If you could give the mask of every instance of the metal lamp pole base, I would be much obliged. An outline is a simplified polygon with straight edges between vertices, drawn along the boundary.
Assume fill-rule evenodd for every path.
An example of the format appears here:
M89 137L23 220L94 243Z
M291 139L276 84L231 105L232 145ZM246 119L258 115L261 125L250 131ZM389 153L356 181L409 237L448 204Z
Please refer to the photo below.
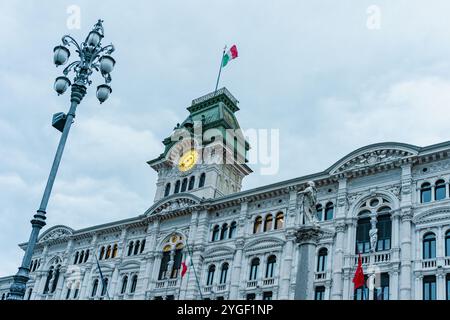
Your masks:
M45 226L46 213L46 209L62 156L68 135L75 116L76 109L86 93L87 88L83 85L73 84L71 91L71 105L67 118L59 143L41 202L40 206L31 222L32 226L32 230L22 262L17 273L13 278L13 282L10 289L8 300L23 300L26 289L26 284L29 279L30 266L34 249L41 229Z

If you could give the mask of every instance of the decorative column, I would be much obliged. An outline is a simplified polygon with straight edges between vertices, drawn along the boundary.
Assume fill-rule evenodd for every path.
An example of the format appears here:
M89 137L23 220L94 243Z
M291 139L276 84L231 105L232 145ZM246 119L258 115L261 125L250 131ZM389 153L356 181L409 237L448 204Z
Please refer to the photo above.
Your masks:
M242 255L243 251L244 241L243 239L238 239L235 243L236 249L233 261L233 265L232 270L230 286L230 295L229 299L232 300L236 300L240 297L238 297L239 293L240 279L242 264Z
M399 274L398 270L394 270L394 271L389 272L389 300L398 300L399 286Z
M297 269L297 276L294 300L312 300L314 296L313 291L313 285L315 273L315 258L318 241L323 232L321 231L319 227L311 226L300 226L296 234L299 245L299 257Z
M446 288L445 277L446 275L442 269L443 268L439 268L436 275L436 296L437 300L446 300Z
M344 249L344 244L346 225L343 220L337 220L335 226L335 232L336 232L333 261L333 265L332 282L333 284L332 289L331 300L343 300L343 271Z
M400 275L400 282L399 286L400 292L400 299L403 300L418 299L412 296L412 258L411 253L412 221L413 214L412 209L412 185L411 164L407 163L402 166L401 181L402 185L401 189L400 218ZM421 286L420 289L416 288L416 292L422 292Z
M411 227L412 213L410 209L405 209L407 210L402 211L401 222L401 253L400 262L401 260L400 269L400 283L399 287L400 291L400 300L409 300L412 298L411 293L412 286L411 279L412 275L411 248L411 235L412 237Z
M287 231L286 240L284 251L284 259L282 262L279 274L279 292L278 299L281 300L285 299L289 299L289 291L291 280L291 274L293 258L294 244L296 237L296 233L292 230Z

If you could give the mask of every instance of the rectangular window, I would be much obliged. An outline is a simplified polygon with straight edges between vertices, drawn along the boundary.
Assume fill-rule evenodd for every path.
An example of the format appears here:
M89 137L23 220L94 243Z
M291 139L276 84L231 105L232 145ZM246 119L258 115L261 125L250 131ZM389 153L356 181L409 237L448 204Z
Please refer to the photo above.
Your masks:
M246 300L255 300L256 298L256 294L254 293L249 293L248 295L247 293Z
M272 300L272 291L268 292L263 292L263 300Z
M423 279L423 300L436 300L436 280L435 276L425 276Z
M371 227L370 220L370 218L363 218L358 221L356 236L356 253L366 253L370 251L370 246L369 231Z
M378 236L377 251L390 250L390 246L391 232L392 227L390 215L382 215L378 217L377 226L378 232Z
M379 283L375 283L375 285L380 285L374 289L374 300L389 300L389 274L387 273L382 273L380 276Z
M364 285L364 286L359 288L355 290L354 295L354 300L368 300L369 298L369 288L366 286L368 285ZM367 279L368 279L367 275L364 276L365 282L365 284L367 283Z
M318 286L317 288L316 286L315 293L315 300L324 300L325 291L325 287L323 286Z

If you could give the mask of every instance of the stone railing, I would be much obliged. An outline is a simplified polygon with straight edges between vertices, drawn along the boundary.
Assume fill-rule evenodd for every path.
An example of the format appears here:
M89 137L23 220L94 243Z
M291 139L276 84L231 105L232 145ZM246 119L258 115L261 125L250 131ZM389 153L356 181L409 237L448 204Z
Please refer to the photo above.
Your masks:
M271 286L275 284L275 278L266 278L262 280L262 285L265 286Z
M211 293L213 288L213 286L211 285L207 286L204 286L203 289L203 293Z
M315 280L325 280L327 277L327 273L325 272L315 272Z
M258 281L256 280L249 280L251 281L247 281L247 288L252 288L257 286Z
M165 288L169 288L176 287L178 284L178 279L167 279L163 280L158 280L155 285L155 288L158 289Z
M227 289L227 284L218 284L216 287L216 291L219 292L226 291Z
M445 265L446 266L450 266L450 257L445 257L444 261Z
M361 254L361 258L362 262L363 265L378 264L387 263L391 261L391 252L389 251L379 251L381 252L369 253ZM354 264L357 265L358 263L358 255L354 255Z
M422 262L422 268L426 269L429 268L435 268L436 266L436 260L435 258L433 259L424 259Z

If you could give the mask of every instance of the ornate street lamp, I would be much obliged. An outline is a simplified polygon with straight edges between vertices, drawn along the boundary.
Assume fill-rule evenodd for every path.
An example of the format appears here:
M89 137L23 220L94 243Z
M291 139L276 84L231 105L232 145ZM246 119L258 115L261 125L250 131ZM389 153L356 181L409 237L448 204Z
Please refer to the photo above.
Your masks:
M58 95L64 94L69 87L71 87L71 102L69 111L67 115L62 112L54 114L52 124L56 129L62 132L60 140L39 208L31 221L32 229L23 259L20 267L13 280L8 298L10 300L21 300L25 296L26 284L29 279L30 265L33 253L40 231L45 224L47 206L51 192L61 159L70 128L75 117L75 112L78 105L86 94L87 88L92 82L89 78L94 70L99 71L105 80L105 84L98 85L96 95L101 104L108 98L112 90L109 84L111 81L110 73L114 70L115 60L111 56L114 50L113 44L102 47L101 42L104 36L104 30L102 24L103 20L98 20L84 41L79 45L75 39L66 34L62 39L62 45L55 46L53 59L56 66L63 65L67 63L70 57L70 51L68 48L72 43L76 48L78 54L79 60L70 63L63 71L64 76L60 76L55 79L54 88ZM72 70L75 76L72 83L67 76Z

